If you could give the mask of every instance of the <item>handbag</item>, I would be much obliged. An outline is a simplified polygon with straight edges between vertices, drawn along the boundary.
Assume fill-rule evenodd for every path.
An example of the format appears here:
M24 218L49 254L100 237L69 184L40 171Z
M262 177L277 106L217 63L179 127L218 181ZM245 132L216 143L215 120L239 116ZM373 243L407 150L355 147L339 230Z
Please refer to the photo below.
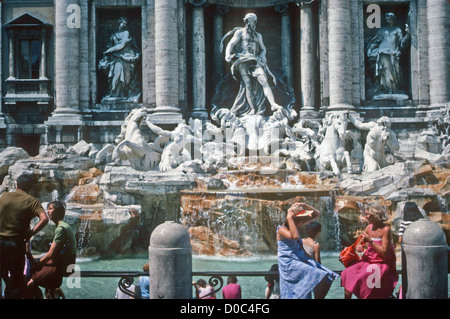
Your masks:
M339 260L346 268L354 264L355 263L360 260L360 258L355 249L362 237L362 235L360 235L356 241L351 245L345 248L340 252L339 256Z

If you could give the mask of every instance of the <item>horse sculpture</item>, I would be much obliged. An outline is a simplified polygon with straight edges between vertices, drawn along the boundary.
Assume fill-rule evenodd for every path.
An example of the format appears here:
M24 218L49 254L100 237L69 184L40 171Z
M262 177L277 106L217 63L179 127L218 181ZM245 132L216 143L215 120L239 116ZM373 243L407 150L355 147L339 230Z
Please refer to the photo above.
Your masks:
M340 175L345 163L348 173L352 173L350 154L345 148L345 140L348 133L347 128L349 121L348 116L346 112L337 112L329 115L324 120L325 135L320 145L316 154L316 169L322 171L331 169L335 175Z
M119 160L128 161L133 168L140 171L147 171L156 168L161 160L161 156L164 146L170 141L171 133L160 128L147 121L147 112L145 107L140 109L133 109L127 117L124 124L123 123L121 133L116 139L117 144L113 150L112 159L114 162L118 162ZM148 143L142 133L140 128L141 122L145 119L151 130L158 135L158 138L153 142Z

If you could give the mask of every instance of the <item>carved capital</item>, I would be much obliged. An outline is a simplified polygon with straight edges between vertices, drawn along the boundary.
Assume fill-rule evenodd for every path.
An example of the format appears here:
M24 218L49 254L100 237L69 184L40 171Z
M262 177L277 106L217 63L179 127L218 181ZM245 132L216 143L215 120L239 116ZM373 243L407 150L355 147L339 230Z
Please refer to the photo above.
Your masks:
M313 5L313 3L317 0L301 0L296 2L297 6L301 7L305 7Z
M200 8L204 8L208 6L209 4L207 0L188 0L188 3L195 7Z
M283 15L288 13L288 4L286 3L281 3L274 5L274 10L279 13Z
M216 8L215 13L219 15L224 15L228 13L229 11L229 6L223 5L216 5Z

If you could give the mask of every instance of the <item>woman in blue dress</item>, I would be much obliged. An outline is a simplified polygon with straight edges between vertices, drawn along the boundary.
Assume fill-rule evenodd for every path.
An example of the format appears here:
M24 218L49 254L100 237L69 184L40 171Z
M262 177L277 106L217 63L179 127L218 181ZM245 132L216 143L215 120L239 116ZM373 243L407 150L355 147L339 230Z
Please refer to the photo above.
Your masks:
M280 299L311 299L313 291L315 299L324 299L332 283L339 275L328 269L309 257L304 250L301 238L300 239L299 228L320 216L320 212L310 205L303 203L294 203L288 210L284 225L278 227L277 231L278 251L278 259L280 278Z

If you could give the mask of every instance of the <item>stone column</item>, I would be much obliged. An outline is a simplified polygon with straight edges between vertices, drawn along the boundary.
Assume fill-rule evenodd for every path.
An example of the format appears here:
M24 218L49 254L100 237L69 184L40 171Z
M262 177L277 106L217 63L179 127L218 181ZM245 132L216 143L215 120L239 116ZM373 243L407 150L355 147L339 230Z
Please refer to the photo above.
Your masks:
M193 108L191 113L191 117L206 120L208 116L206 109L206 69L205 46L204 12L204 8L207 4L206 0L197 1L191 0L189 1L193 6L192 21L193 25L192 54L192 59L193 75L192 79L193 83Z
M150 117L151 121L156 124L160 124L175 125L183 121L179 104L179 68L178 53L179 49L178 44L178 0L155 0L155 67L156 107Z
M449 102L450 98L449 59L450 43L449 36L450 28L449 24L450 18L450 6L448 1L427 1L428 38L429 79L430 93L430 104L436 106L443 105Z
M301 72L301 80L302 106L301 113L303 117L311 113L312 116L316 115L315 109L316 103L316 60L315 33L313 21L313 10L312 6L314 2L308 1L310 2L300 2L300 18L301 40L300 56Z
M8 30L9 53L9 70L8 79L15 79L15 69L14 50L14 31L12 30Z
M80 73L79 69L80 65L79 57L80 47L80 28L74 25L68 23L71 15L75 11L70 11L70 5L75 5L73 8L79 7L79 0L60 0L55 2L55 79L56 107L52 115L46 123L48 125L78 126L82 124L81 117L79 113L80 95Z
M327 110L342 110L355 109L352 105L352 47L351 10L350 1L332 0L328 0L328 27L329 63L329 77L330 105Z
M45 80L47 79L46 73L47 57L47 47L46 43L47 37L47 32L44 28L41 33L41 56L40 75L40 79Z
M214 38L213 58L214 80L215 82L220 80L224 74L224 58L220 49L220 44L224 34L223 25L223 15L229 12L229 7L221 5L217 5L216 10L214 16L214 24L213 28ZM222 49L225 50L225 48Z
M282 68L286 74L286 82L292 87L293 71L292 46L291 35L291 20L289 15L288 4L286 3L277 5L274 7L277 12L281 14L281 58Z

